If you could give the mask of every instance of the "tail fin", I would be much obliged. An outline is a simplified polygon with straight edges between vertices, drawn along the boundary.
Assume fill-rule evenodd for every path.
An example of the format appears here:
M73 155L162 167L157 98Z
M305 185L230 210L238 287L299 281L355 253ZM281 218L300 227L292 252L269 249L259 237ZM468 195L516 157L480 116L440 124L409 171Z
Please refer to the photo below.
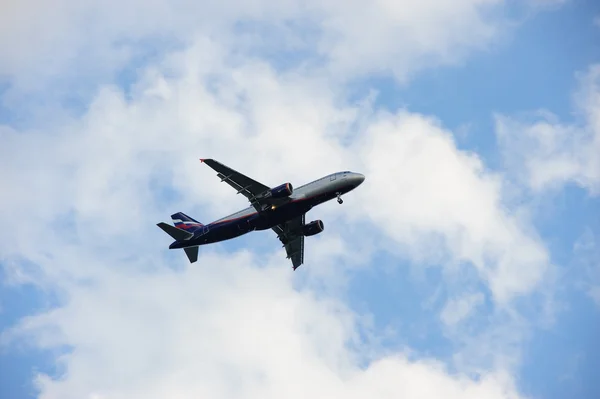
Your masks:
M193 237L193 233L178 228L163 222L161 222L156 225L159 227L177 241L172 244L169 248L173 248L173 245L178 244L179 241L187 240ZM184 250L190 262L193 263L197 261L199 251L197 246L192 247L183 247ZM181 246L177 246L176 248L181 248Z
M181 212L178 212L170 216L171 217L175 226L175 227L189 231L193 231L199 228L203 227L203 224L185 214Z

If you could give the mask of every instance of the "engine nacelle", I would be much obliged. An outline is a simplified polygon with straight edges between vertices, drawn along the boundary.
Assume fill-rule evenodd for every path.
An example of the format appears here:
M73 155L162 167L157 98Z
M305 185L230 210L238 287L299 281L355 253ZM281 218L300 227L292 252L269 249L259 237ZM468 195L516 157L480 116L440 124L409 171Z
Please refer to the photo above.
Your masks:
M321 220L317 220L304 225L303 228L303 235L306 236L312 236L321 233L324 229L324 225L322 221Z
M293 191L293 187L291 183L285 183L281 185L271 189L270 192L271 193L270 197L273 198L284 198L289 196L292 195Z

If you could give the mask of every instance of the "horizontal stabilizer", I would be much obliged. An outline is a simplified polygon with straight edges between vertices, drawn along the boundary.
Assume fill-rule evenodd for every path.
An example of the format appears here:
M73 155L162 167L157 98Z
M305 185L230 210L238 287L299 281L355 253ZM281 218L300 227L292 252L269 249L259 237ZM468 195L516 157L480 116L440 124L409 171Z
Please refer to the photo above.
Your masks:
M199 250L198 246L193 246L195 247L188 247L184 248L184 250L191 264L197 261L198 255L198 250Z
M156 225L159 227L173 238L176 240L180 241L189 239L193 237L193 233L188 232L168 224L163 222L161 222Z

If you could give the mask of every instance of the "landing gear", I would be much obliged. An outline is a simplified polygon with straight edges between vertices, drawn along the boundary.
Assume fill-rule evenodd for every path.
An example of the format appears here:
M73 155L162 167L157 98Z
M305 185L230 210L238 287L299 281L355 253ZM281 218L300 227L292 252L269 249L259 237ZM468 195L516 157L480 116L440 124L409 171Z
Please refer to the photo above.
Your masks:
M341 197L341 193L337 192L339 193L335 193L337 194L337 202L340 204L344 203L343 202L342 198Z

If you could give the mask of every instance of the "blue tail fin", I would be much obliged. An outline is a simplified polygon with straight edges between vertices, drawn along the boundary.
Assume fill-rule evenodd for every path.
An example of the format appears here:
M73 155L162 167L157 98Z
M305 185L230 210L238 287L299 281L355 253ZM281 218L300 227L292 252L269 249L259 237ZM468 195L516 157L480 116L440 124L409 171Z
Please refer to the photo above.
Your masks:
M176 228L187 230L185 231L193 231L203 227L203 224L181 212L178 212L170 216L171 217Z

